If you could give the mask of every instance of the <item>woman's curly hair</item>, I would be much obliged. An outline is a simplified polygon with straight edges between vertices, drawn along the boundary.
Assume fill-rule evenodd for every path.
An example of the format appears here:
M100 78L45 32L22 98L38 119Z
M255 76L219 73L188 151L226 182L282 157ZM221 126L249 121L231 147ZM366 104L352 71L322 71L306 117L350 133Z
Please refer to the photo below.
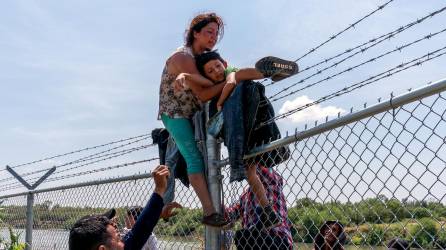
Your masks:
M200 32L202 28L206 26L208 24L213 22L217 24L218 26L218 32L217 32L219 41L223 37L224 31L224 24L222 18L215 13L211 12L212 13L206 13L200 14L194 17L191 22L188 28L185 32L185 45L189 47L192 46L194 39L194 32Z

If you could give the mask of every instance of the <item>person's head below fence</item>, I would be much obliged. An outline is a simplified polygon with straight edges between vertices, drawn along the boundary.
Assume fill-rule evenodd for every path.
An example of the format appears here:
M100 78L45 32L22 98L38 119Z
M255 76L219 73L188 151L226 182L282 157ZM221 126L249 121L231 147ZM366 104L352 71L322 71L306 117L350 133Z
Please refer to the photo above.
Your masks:
M91 215L85 216L78 220L73 226L70 231L69 238L69 250L123 250L125 246L130 249L140 249L146 243L159 219L164 205L163 196L167 187L167 179L169 175L169 169L165 166L161 165L152 170L153 179L155 183L155 187L152 195L144 208L137 217L138 218L133 229L125 235L125 239L123 241L116 225L112 220L116 215L116 209L108 210L105 214L97 215Z
M393 238L388 242L387 247L390 250L409 250L410 248L409 242L403 239L399 238Z
M96 215L92 214L84 216L77 221L70 232L70 238L69 243L70 249L99 249L99 246L109 241L110 236L110 232L113 232L113 228L117 229L116 228L116 210L113 208L106 211L105 213ZM109 248L113 246L109 244Z
M321 227L318 233L315 238L314 243L314 250L340 250L344 249L343 245L344 245L346 240L346 236L344 230L344 226L340 222L336 221L326 221Z
M191 47L195 50L198 49L199 51L210 50L214 47L217 42L223 37L224 31L224 24L222 18L215 13L211 12L212 13L205 13L197 15L193 18L185 32L185 46ZM193 47L197 46L197 48Z
M70 231L69 240L69 250L98 250L117 249L119 250L124 249L124 244L122 240L115 224L110 219L105 216L101 215L91 215L78 220Z

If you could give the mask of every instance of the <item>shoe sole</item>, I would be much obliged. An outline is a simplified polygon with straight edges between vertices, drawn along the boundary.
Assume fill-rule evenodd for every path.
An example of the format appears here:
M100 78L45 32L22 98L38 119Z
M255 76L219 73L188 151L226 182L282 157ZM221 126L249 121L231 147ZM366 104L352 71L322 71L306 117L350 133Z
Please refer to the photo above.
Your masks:
M297 63L272 56L268 56L261 59L255 64L255 68L265 75L270 77L273 81L279 81L296 74L300 71L299 70Z
M217 228L221 228L226 226L230 223L227 221L225 221L225 224L218 225L205 223L202 219L201 222L203 225Z

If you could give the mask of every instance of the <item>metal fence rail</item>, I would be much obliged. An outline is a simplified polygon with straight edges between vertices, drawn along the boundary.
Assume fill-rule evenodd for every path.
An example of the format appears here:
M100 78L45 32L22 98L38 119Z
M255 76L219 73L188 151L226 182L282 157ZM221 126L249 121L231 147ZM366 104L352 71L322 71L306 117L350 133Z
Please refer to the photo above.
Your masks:
M395 237L406 239L413 247L428 248L446 248L446 95L446 80L442 80L424 87L314 127L285 137L280 140L255 148L246 157L248 163L263 165L273 157L271 150L286 146L291 154L273 169L283 178L283 191L288 211L287 216L292 226L293 244L301 249L311 249L324 222L335 221L342 223L346 247L358 249L384 246ZM23 239L26 222L26 200L30 193L34 194L32 249L67 249L68 229L75 220L87 214L103 212L112 207L118 209L118 227L124 227L124 214L127 207L145 204L154 187L150 174L141 175L28 192L0 197L2 202L0 212L2 220L0 234L3 238L7 238L7 225L19 230ZM192 189L188 189L177 182L175 200L184 206L176 216L167 221L160 221L155 231L160 249L198 249L202 248L215 249L220 246L235 248L233 237L242 226L239 221L231 230L224 231L214 230L206 233L199 221L202 215L200 205ZM229 183L227 161L220 163L224 177L221 184L223 203L226 207L237 202L247 186L246 182ZM215 157L219 156L216 142L208 141L208 151ZM219 184L219 170L208 181L215 186L212 190L220 190L214 185ZM218 164L210 156L208 161L215 169Z

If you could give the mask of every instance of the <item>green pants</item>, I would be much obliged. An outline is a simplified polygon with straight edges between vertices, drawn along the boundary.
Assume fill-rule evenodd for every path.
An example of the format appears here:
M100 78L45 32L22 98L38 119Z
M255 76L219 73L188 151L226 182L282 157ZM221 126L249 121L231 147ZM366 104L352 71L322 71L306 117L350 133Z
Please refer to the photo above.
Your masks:
M186 161L188 174L195 174L204 172L204 161L201 153L198 148L195 140L194 131L192 124L190 120L185 118L171 118L162 113L161 118L164 125L170 134L173 138L180 152Z

